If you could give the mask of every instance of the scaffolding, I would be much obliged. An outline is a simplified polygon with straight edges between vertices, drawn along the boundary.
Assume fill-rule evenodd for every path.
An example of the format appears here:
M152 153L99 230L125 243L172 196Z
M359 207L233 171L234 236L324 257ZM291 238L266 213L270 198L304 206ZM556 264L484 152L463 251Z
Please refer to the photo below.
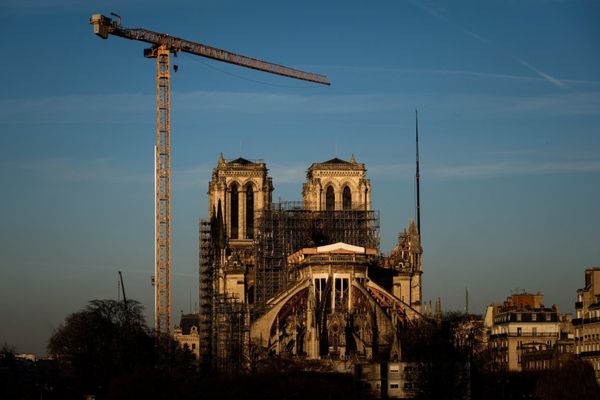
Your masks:
M214 290L213 263L211 232L211 222L208 220L200 220L199 225L199 322L200 348L200 363L204 370L210 368L212 361L212 314Z
M245 305L231 295L224 293L219 293L219 274L222 249L219 248L219 231L213 218L212 222L208 220L199 220L199 275L200 325L199 329L200 339L200 363L203 370L219 373L229 373L238 371L245 364L246 354L249 342L249 323L248 312Z
M274 203L271 208L258 213L253 257L255 262L253 270L254 291L253 318L258 317L267 310L267 301L289 286L288 256L301 248L321 246L338 242L344 242L354 245L379 250L379 212L359 206L348 210L314 211L299 202ZM204 370L222 373L235 372L247 364L250 339L250 305L227 293L223 293L219 284L221 265L224 261L226 244L222 237L223 222L219 222L220 212L210 220L200 220L199 228L200 327L201 364Z
M249 329L246 306L236 298L228 294L218 294L213 297L213 311L212 366L212 370L219 373L231 373L238 372L246 363L247 357L246 352L248 348L250 330Z
M273 297L279 292L287 288L288 282L287 256L300 249L308 247L316 247L339 242L344 242L354 245L379 250L380 231L379 224L379 213L375 210L368 210L363 206L359 205L352 209L342 210L314 211L301 202L282 202L273 204L271 208L260 213L258 219L257 234L255 242L255 289L254 316L259 315L265 311L267 300Z

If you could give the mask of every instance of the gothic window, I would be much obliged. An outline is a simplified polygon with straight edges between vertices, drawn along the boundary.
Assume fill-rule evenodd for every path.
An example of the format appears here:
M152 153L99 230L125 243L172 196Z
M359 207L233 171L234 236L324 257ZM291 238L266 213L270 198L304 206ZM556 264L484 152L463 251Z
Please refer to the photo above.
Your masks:
M238 239L239 214L239 199L238 186L235 182L231 186L231 209L230 213L231 217L231 239Z
M350 188L346 185L343 190L343 210L351 210L352 208L352 196Z
M348 295L349 284L348 279L344 278L335 278L335 308L339 310L343 310L347 308L348 299Z
M328 186L327 190L326 191L326 205L325 209L328 211L332 211L335 210L335 199L334 190L332 186Z
M317 278L319 279L315 279L315 287L316 291L315 295L316 299L319 303L320 304L323 300L324 293L326 289L326 278Z
M252 185L248 185L246 189L246 239L253 239L254 227L254 193Z

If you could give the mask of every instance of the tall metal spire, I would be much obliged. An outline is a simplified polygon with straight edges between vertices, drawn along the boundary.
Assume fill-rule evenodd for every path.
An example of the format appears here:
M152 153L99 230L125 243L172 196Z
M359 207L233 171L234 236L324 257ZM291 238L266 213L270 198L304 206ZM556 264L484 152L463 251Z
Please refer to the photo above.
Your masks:
M420 183L419 160L419 145L418 122L418 112L419 111L415 110L416 124L416 200L417 222L417 226L419 235L419 239L422 240L421 235L421 231L420 208Z

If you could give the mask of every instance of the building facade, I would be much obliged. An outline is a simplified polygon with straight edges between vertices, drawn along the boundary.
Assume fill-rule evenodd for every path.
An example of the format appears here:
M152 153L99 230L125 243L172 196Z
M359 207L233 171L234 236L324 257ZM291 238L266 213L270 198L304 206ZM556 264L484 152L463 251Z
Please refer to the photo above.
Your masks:
M273 186L265 162L261 160L248 160L240 157L232 160L225 160L221 154L215 167L208 188L208 198L209 214L219 220L222 224L222 240L227 243L227 252L220 255L221 259L219 263L217 291L238 299L243 302L247 284L248 271L254 269L254 240L256 236L257 224L257 219L263 210L271 208Z
M418 229L412 220L389 257L383 257L379 250L379 214L371 208L371 187L364 164L357 162L353 155L350 161L337 158L310 165L302 192L302 202L271 203L273 187L265 162L242 159L226 160L220 156L208 188L210 218L200 223L200 340L202 345L201 364L222 370L230 370L230 365L247 363L252 354L273 354L305 360L338 361L350 368L349 361L389 360L400 361L399 330L409 321L421 318L421 297L422 251ZM226 341L222 341L224 331L228 332Z
M561 337L562 316L556 306L545 307L543 303L543 295L538 292L537 294L524 293L511 295L503 304L489 305L484 318L484 323L488 336L488 347L491 357L491 367L495 370L523 371L523 354L532 349L539 348L552 348Z
M522 369L525 371L537 371L550 370L562 367L568 361L575 357L574 352L575 343L573 339L559 339L551 346L546 343L538 343L528 344L523 347L522 359Z
M584 360L588 361L593 366L597 380L600 384L600 268L596 267L585 270L585 286L577 291L577 301L575 304L576 313L573 322L573 327L575 331L575 353Z
M313 211L356 210L371 210L371 188L370 181L366 177L366 169L364 164L356 162L353 154L350 162L337 158L319 163L314 163L307 169L307 179L303 187L303 197L304 209Z
M419 313L368 277L368 267L377 254L375 250L342 243L336 243L322 247L301 249L288 257L291 268L291 287L270 301L271 309L252 323L252 339L275 354L304 357L308 359L328 359L341 360L350 359L362 360L399 358L399 344L395 332L401 324L419 317Z
M208 190L209 204L209 215L216 214L221 209L227 237L231 246L242 246L247 243L251 243L255 236L256 216L262 209L270 208L273 188L272 181L268 174L265 162L261 160L248 160L240 157L232 160L225 160L221 154L213 171Z
M198 314L182 314L181 316L180 323L174 327L174 339L178 342L180 346L191 351L194 355L196 359L199 359L200 353L199 319Z

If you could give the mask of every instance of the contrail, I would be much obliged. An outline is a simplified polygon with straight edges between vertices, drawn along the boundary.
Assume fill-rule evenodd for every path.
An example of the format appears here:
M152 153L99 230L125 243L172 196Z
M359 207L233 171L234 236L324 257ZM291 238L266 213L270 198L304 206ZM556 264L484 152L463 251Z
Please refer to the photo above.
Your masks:
M513 58L521 64L540 76L551 83L560 88L565 88L566 86L564 83L548 74L536 68L527 62L517 57L513 56Z
M506 53L496 46L488 39L472 31L465 28L434 9L428 0L421 1L415 0L410 0L411 3L432 16L452 26L469 36L484 44L490 45L494 47L503 54L511 58L527 68L545 80L559 88L563 89L567 87L565 84L558 79L544 72L518 57Z

